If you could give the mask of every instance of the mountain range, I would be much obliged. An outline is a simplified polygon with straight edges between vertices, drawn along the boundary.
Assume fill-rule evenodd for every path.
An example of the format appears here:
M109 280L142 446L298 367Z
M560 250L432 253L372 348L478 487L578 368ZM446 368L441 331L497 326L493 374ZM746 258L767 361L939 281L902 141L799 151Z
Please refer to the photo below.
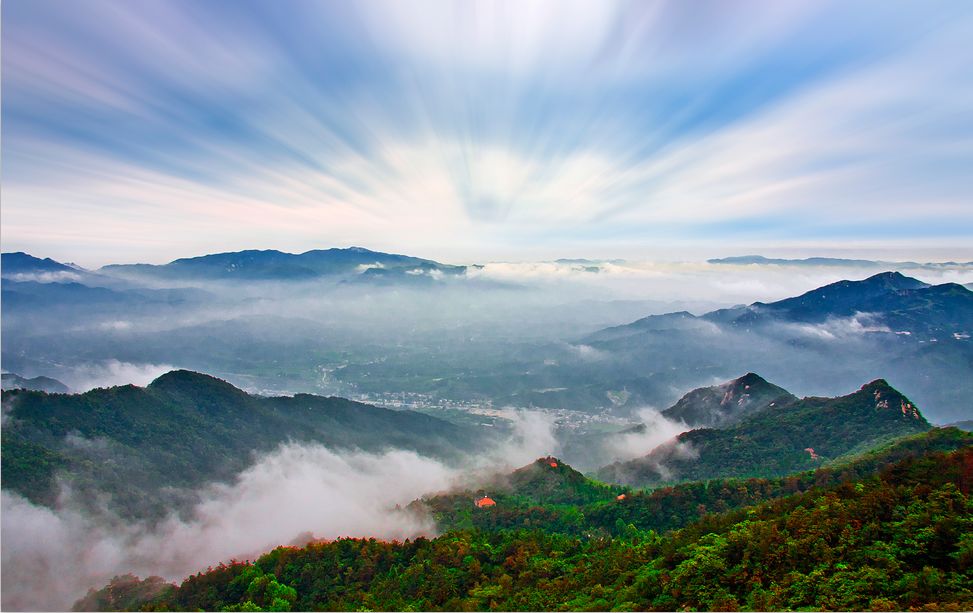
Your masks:
M162 266L118 265L92 271L20 254L3 254L4 367L30 377L41 375L71 381L82 377L63 371L72 365L115 360L132 363L171 364L219 374L251 389L337 394L365 399L403 394L438 402L547 408L630 416L644 406L670 406L685 390L752 370L799 394L833 395L867 380L885 378L924 407L932 422L947 423L967 418L973 386L973 291L954 283L932 285L890 270L862 280L839 281L790 298L698 313L679 311L645 317L612 327L583 329L573 317L554 334L526 325L502 338L492 331L491 308L478 292L509 310L508 323L532 312L532 307L514 308L528 293L477 285L464 267L452 267L421 258L350 248L288 254L277 251L247 251L182 259ZM320 279L328 288L310 282L272 288L249 281ZM406 286L416 290L392 309L381 301ZM613 316L623 321L639 310L632 304ZM466 280L462 286L440 282L452 276ZM412 309L409 322L398 316L403 309ZM583 309L598 314L599 303ZM51 284L49 274L66 275ZM254 359L252 348L267 359Z
M930 285L896 272L884 272L859 281L841 281L783 300L717 310L699 316L684 312L649 316L625 325L603 329L576 340L606 359L582 365L563 361L549 371L550 388L565 380L563 395L593 399L595 389L616 394L624 390L627 406L668 404L675 400L670 390L673 384L689 387L701 379L719 379L733 374L731 369L758 372L793 390L823 390L833 393L867 379L886 378L930 411L941 424L969 416L968 396L973 393L973 341L973 292L956 283ZM578 373L583 367L589 375L582 379Z
M953 267L970 266L973 262L934 262L920 263L911 261L897 262L874 260L821 257L814 257L799 259L773 258L757 255L747 255L708 259L707 262L713 264L760 265L808 266L828 266L889 268L902 269L937 269Z
M144 277L166 279L254 280L297 280L340 275L367 274L427 275L432 271L442 274L454 275L463 274L467 267L446 265L422 258L378 252L358 247L306 251L300 255L273 250L249 250L178 259L164 265L134 264L109 265L99 269L103 273L128 277Z

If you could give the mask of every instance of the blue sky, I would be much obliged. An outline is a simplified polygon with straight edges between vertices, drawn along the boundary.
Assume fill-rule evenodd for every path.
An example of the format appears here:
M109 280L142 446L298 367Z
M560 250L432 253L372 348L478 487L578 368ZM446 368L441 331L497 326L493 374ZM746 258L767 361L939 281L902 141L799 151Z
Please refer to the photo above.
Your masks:
M454 261L585 256L645 258L750 253L863 255L973 259L973 4L967 2L572 2L340 2L8 0L2 4L3 169L2 247L94 265L115 261L164 261L188 255L247 248L305 249L356 244Z

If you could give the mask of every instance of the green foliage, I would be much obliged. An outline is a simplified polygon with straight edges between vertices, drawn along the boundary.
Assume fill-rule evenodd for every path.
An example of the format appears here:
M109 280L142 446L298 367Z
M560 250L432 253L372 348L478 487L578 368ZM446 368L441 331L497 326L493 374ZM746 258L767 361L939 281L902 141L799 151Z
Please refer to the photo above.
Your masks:
M973 446L956 451L906 455L893 464L879 465L878 456L896 457L892 447L847 469L853 480L842 480L838 472L824 473L822 486L720 514L711 514L664 536L620 521L614 538L601 533L568 534L548 525L531 529L464 529L402 543L347 538L300 548L278 548L251 564L221 566L187 579L180 587L138 604L148 610L248 610L289 606L301 610L772 610L819 609L858 610L969 610L973 603L973 498ZM855 474L873 461L871 474ZM939 445L953 433L939 436Z
M973 435L954 428L938 428L927 432L898 439L867 453L850 456L819 469L777 478L719 479L668 486L649 491L637 491L587 480L583 485L575 478L581 475L563 463L556 469L550 469L546 461L541 460L513 474L510 479L499 481L491 490L467 491L424 498L413 506L431 513L443 530L489 530L542 528L572 534L625 535L635 529L665 531L682 527L709 514L719 513L819 488L862 479L891 464L941 451L952 451L973 445ZM488 494L498 502L497 506L489 509L475 509L471 502L480 494ZM534 488L538 479L523 477L538 472L544 475L543 487ZM620 493L626 494L622 501L615 498Z
M40 504L54 504L54 475L59 474L70 481L75 493L93 502L103 493L110 493L116 510L129 517L145 517L183 502L172 497L175 490L189 491L205 482L230 480L251 463L254 453L266 452L289 440L318 442L336 449L358 448L377 451L389 447L412 449L428 455L454 457L475 449L478 441L472 431L432 417L408 411L394 411L341 399L300 394L293 397L267 398L247 394L224 381L188 371L172 371L144 388L127 385L73 395L14 390L3 392L3 402L10 407L2 435L2 485Z

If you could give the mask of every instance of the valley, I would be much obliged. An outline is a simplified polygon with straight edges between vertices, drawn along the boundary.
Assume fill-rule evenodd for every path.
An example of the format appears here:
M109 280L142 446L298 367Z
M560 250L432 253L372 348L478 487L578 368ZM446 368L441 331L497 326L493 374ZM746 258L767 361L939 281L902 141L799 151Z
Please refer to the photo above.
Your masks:
M969 416L973 292L955 284L926 282L894 272L829 283L788 299L638 316L675 303L587 298L593 287L581 281L578 301L560 305L544 290L476 277L487 265L445 268L432 261L354 249L314 252L314 267L279 252L249 252L183 260L171 267L107 267L93 272L20 254L4 254L4 369L3 400L2 483L8 533L21 521L61 533L69 551L107 551L48 596L47 605L89 610L198 608L228 610L380 609L578 608L669 609L674 603L702 608L965 607L972 601L963 551L969 520L969 433L942 424ZM794 548L792 530L742 559L728 544L802 521L803 532L830 531L833 510L805 516L822 501L854 507L868 529L859 543L808 545L807 555L827 561L812 567L793 559L758 562L775 547ZM60 569L59 551L14 547L4 561L27 591L6 591L5 606L35 607L33 582L55 580L20 568ZM898 542L916 521L938 535L941 554L914 554L904 544L880 565L867 555L881 539ZM436 274L417 287L411 273L364 279L363 257ZM950 505L946 525L928 515L886 524L900 506ZM741 581L735 570L718 581L696 569L705 560L766 579ZM893 573L871 588L843 572L853 559L861 571ZM462 559L468 575L418 563L428 555ZM357 578L329 579L344 550ZM932 592L910 587L931 571L943 587ZM809 593L805 583L820 575L837 584ZM899 502L878 496L892 486ZM251 508L279 519L268 525ZM295 563L318 569L295 575Z

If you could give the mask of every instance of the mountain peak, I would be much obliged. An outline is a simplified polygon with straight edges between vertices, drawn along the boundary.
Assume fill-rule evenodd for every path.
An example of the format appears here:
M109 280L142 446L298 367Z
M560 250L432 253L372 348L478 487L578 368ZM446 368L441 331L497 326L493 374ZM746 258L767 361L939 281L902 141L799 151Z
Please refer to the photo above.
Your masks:
M750 372L740 377L714 386L697 388L687 393L674 405L662 413L669 419L681 421L693 427L721 427L740 420L743 416L766 409L782 406L797 399L788 391L767 381L756 373Z
M930 286L930 285L912 277L909 277L897 271L885 271L871 276L857 283L886 287L885 288L898 290L917 289Z
M753 372L749 372L734 381L737 383L746 385L763 384L768 384L768 381L759 375Z
M897 391L883 378L879 378L867 383L860 388L860 391L881 391L888 390Z
M148 385L147 389L164 392L170 394L178 394L187 393L192 397L241 396L247 396L246 393L225 380L210 375L183 369L178 369L166 373L158 377Z
M76 269L49 258L38 258L24 252L5 252L0 255L0 265L4 274L40 273L43 272L71 272L76 271Z

